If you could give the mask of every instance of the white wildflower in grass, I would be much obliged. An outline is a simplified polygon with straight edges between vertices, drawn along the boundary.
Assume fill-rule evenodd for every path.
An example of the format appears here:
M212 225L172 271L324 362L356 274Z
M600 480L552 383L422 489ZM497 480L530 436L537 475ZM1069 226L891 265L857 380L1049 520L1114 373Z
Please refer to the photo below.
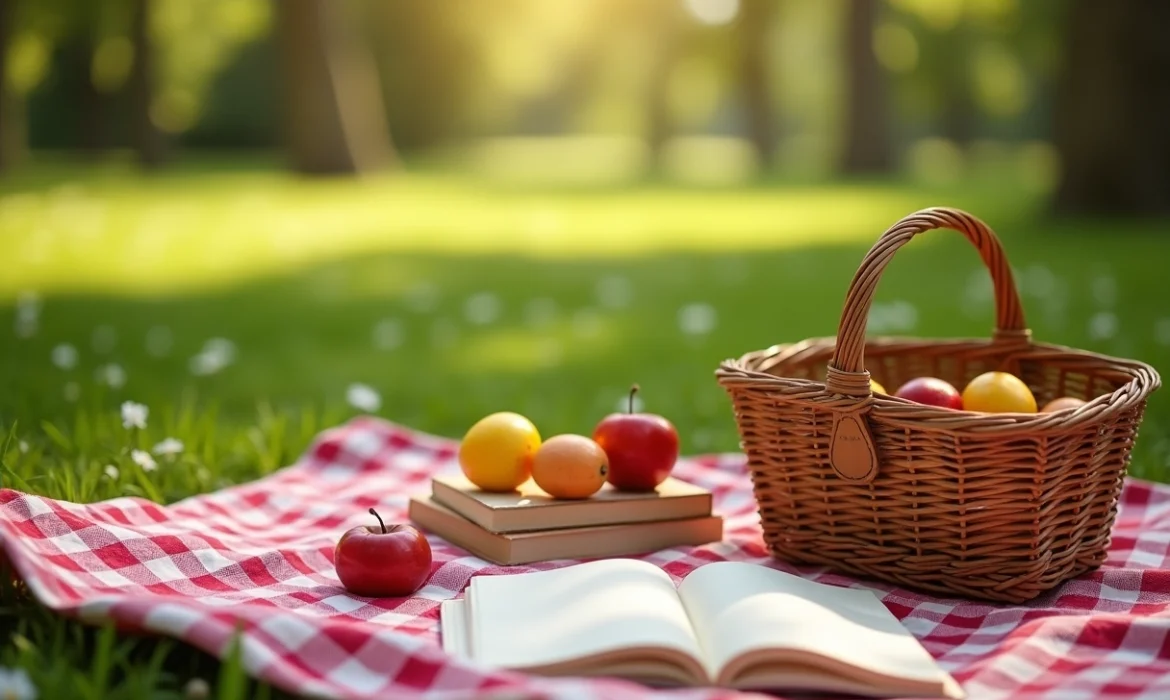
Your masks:
M118 480L120 475L120 471L117 466L111 464L104 467L104 475L111 480Z
M695 336L708 334L714 330L717 322L717 312L710 304L702 303L693 303L679 309L677 316L678 327L685 334Z
M1089 329L1091 337L1096 340L1104 340L1112 338L1117 334L1119 324L1117 316L1111 312L1099 312L1092 317L1089 324Z
M551 324L557 317L558 309L556 301L550 298L538 298L530 300L525 306L524 311L525 323L533 327L543 327Z
M1117 279L1107 274L1102 274L1093 278L1090 284L1091 293L1094 300L1099 306L1106 307L1110 307L1114 305L1117 299L1118 291Z
M1020 283L1022 291L1037 298L1042 299L1054 293L1056 289L1058 280L1050 268L1039 264L1033 264L1024 270ZM989 277L987 278L990 285Z
M145 346L147 353L154 357L164 357L168 355L173 345L173 335L171 331L168 327L159 325L150 328L146 335L145 342Z
M212 338L207 341L199 354L191 358L189 362L189 371L197 376L209 376L219 372L234 362L237 353L235 344L231 341L223 338Z
M595 296L600 305L607 308L618 309L626 307L631 303L633 296L633 286L629 279L623 276L611 275L599 279L595 288Z
M501 302L495 294L488 292L480 292L469 297L466 301L464 307L464 315L470 323L477 325L489 325L499 317L501 310Z
M220 337L215 337L208 340L204 345L203 351L220 357L228 363L234 362L237 352L236 345L231 340Z
M114 389L118 389L125 385L126 381L126 372L121 366L115 363L111 363L100 367L96 370L95 374L96 382L105 384Z
M133 428L144 429L146 426L149 413L149 408L143 404L138 403L131 401L124 401L121 406L121 415L124 428L129 429Z
M65 370L69 370L74 368L78 361L78 350L72 345L65 342L54 347L51 353L52 363L59 368Z
M374 389L366 384L358 383L353 383L347 388L346 395L347 402L353 407L361 411L372 413L378 411L381 406L382 399L379 393Z
M63 388L63 395L66 401L71 403L75 402L80 398L81 388L79 384L73 380L65 384Z
M1155 323L1154 334L1157 341L1158 342L1163 345L1170 345L1170 317L1160 319Z
M372 341L376 349L387 351L395 349L401 346L404 340L404 331L401 324L398 320L391 318L380 320L374 327L372 333Z
M4 700L37 700L37 690L25 670L20 668L10 669L0 667L0 697Z
M867 322L867 331L874 333L897 332L904 332L912 330L917 325L918 315L917 308L908 301L898 300L887 303L875 303L871 307Z
M28 291L23 291L18 296L16 307L17 315L18 319L37 320L40 314L41 306L41 301L39 296L36 292Z
M189 680L184 686L184 700L205 700L210 697L210 687L207 681L201 678L196 677Z
M148 452L141 450L133 450L131 453L131 459L142 468L143 472L151 472L157 470L157 464L153 458Z
M29 450L29 446L27 442L21 439L18 443L18 449L22 454L26 454Z
M168 437L154 446L152 451L155 455L162 456L173 456L182 453L184 449L183 442L175 438Z
M111 325L105 324L94 329L91 338L91 343L94 350L99 353L108 353L112 351L116 345L117 339L116 331Z
M189 370L193 375L200 376L209 376L217 373L223 369L226 365L219 359L213 356L201 353L190 358L189 363Z

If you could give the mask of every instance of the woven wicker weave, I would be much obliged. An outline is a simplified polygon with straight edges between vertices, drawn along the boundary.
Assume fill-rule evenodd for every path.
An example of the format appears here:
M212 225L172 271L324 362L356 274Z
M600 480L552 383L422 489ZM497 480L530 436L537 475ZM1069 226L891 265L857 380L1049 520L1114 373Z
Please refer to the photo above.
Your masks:
M815 338L753 352L721 364L716 377L730 396L752 478L766 543L775 556L797 563L813 564L931 592L1019 603L1100 565L1105 559L1120 489L1149 394L1160 386L1159 374L1147 364L1031 340L1009 266L995 235L977 218L955 209L931 208L905 217L883 234L863 260L848 291L836 338ZM997 329L992 338L958 340L865 338L867 317L880 274L897 249L918 234L933 229L959 230L976 246L994 281ZM1087 399L1085 406L1048 413L981 413L932 407L870 391L870 375L891 391L918 375L944 378L961 390L971 378L991 369L1013 372L1029 385L1040 405L1061 395Z

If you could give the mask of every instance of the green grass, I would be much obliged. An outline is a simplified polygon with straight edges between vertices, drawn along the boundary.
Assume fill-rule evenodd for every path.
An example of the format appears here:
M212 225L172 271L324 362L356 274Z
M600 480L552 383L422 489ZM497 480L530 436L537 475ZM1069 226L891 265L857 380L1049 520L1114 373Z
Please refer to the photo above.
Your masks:
M943 187L894 182L821 185L775 182L725 189L686 188L665 183L571 189L512 187L446 174L304 183L272 169L192 167L149 180L118 169L46 168L0 185L0 244L5 252L0 287L0 420L4 485L81 502L128 494L169 501L257 477L292 462L315 433L357 413L345 400L346 386L359 381L381 392L380 416L454 438L485 413L508 409L532 416L544 434L586 431L638 381L647 407L676 421L686 452L736 450L738 436L725 396L712 375L720 360L775 343L835 333L847 284L870 243L896 218L926 205L947 204L968 208L997 229L1018 272L1029 324L1038 338L1170 366L1170 308L1165 307L1166 222L1049 221L1041 197L1004 170ZM46 697L175 697L192 676L242 689L238 671L178 644L129 638L59 620L7 585L0 598L0 628L7 630L0 665L27 667ZM977 257L957 233L941 232L914 241L890 265L878 291L879 305L913 304L913 324L886 330L931 337L987 336L993 312ZM1133 474L1170 481L1170 398L1162 391L1153 398L1134 457ZM168 436L183 440L184 453L147 475L127 457L130 447L149 448ZM215 374L192 375L190 363L213 337L232 341L234 360ZM151 407L147 430L129 434L121 425L117 407L126 399ZM19 305L29 289L39 298L36 326L21 327ZM75 367L54 366L53 349L64 342L78 351ZM115 363L126 381L116 388L98 380ZM707 333L684 333L679 315L694 325L713 324ZM104 475L107 464L119 467L116 480Z

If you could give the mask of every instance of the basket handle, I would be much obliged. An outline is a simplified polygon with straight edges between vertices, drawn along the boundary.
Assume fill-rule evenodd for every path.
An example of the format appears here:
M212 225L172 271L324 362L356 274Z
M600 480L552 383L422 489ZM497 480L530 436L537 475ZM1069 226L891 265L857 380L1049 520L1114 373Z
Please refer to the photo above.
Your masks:
M1031 333L1026 327L1018 293L1009 264L997 237L981 220L961 210L940 207L921 210L899 220L882 235L864 258L851 283L840 322L833 356L828 365L825 386L829 393L851 398L836 409L830 442L830 465L839 477L853 483L869 483L877 475L878 461L874 441L864 416L870 409L872 392L869 375L864 366L865 331L873 297L882 272L896 251L918 234L935 229L953 229L963 234L977 249L992 278L996 305L996 326L993 341L997 343L1027 342Z
M918 211L899 220L883 234L866 255L855 275L848 291L838 330L835 349L826 378L826 388L832 393L854 396L867 396L871 394L868 375L864 366L865 333L872 301L882 272L897 250L918 234L937 229L952 229L962 233L977 249L993 281L996 309L996 329L993 337L996 342L1017 342L1030 338L1019 297L1010 267L999 240L986 224L970 214L954 208L936 207Z

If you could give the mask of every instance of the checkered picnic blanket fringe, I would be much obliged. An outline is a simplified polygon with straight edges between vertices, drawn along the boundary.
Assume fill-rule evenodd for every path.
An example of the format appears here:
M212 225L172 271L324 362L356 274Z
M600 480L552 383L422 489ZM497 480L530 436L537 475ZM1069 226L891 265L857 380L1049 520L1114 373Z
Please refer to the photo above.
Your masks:
M456 442L364 416L321 434L297 462L263 479L163 506L132 497L82 505L0 489L0 543L12 566L40 602L59 613L95 623L112 619L124 630L172 637L223 658L239 628L243 663L251 675L303 696L328 698L509 696L626 699L649 697L651 689L616 679L544 678L478 667L446 656L439 645L439 602L460 595L471 576L538 570L574 563L563 561L512 567L496 567L433 537L434 565L429 583L407 599L368 599L351 596L341 587L332 567L333 548L342 531L368 520L367 508L375 507L389 520L405 520L408 495L428 490L431 475L456 471ZM754 562L801 573L813 580L873 589L974 699L1167 698L1170 689L1170 487L1130 479L1124 488L1107 565L1024 605L997 605L939 598L819 571L798 570L768 557L763 547L750 482L740 454L685 457L675 475L713 490L716 510L727 519L722 543L670 549L642 556L678 579L704 563L722 560ZM685 689L654 693L675 698L739 697L731 691Z

